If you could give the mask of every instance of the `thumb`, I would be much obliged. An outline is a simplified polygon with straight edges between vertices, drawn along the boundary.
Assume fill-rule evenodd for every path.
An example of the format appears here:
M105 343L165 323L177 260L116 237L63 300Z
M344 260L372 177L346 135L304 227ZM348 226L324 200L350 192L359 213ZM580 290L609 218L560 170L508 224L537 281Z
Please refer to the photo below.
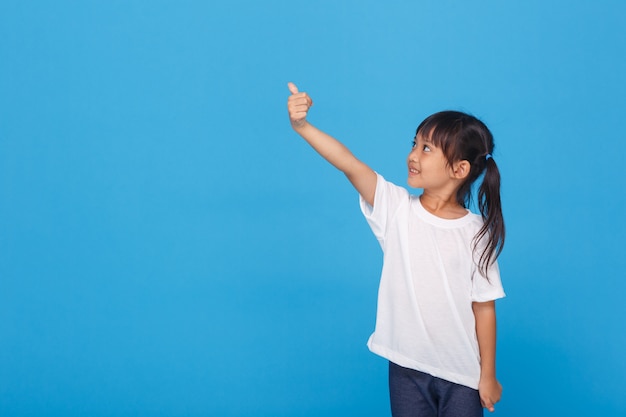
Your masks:
M293 94L297 94L299 92L297 87L294 83L290 82L288 83L288 87L291 93Z

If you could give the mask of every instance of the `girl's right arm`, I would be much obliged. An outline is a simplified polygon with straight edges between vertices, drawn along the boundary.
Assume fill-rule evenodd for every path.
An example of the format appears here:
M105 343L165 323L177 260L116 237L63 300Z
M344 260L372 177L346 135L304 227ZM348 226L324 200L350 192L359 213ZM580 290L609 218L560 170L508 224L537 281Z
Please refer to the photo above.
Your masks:
M345 174L348 179L367 203L373 206L377 179L376 173L368 166L359 160L339 141L310 124L306 119L307 112L313 103L310 97L305 92L299 92L297 88L292 82L287 85L292 94L288 100L288 107L291 124L294 130L301 136L323 157L330 163Z

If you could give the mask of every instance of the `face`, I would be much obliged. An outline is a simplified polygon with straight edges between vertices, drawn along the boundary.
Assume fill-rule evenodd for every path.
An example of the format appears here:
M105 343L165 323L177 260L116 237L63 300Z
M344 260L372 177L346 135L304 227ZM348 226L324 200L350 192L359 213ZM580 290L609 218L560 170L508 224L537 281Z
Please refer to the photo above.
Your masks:
M414 188L430 189L434 190L443 188L448 186L453 179L451 176L452 171L442 150L430 142L428 138L418 135L413 143L413 147L408 156L408 185Z

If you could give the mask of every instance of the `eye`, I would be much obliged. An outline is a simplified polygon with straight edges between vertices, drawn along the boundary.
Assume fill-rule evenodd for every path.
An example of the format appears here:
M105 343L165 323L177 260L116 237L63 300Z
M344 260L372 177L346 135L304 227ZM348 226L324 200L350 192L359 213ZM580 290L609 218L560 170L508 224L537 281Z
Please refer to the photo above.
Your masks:
M430 146L428 145L424 145L423 147L423 151L426 152L430 152L431 150Z
M414 139L411 143L411 147L414 148L416 147L417 143Z

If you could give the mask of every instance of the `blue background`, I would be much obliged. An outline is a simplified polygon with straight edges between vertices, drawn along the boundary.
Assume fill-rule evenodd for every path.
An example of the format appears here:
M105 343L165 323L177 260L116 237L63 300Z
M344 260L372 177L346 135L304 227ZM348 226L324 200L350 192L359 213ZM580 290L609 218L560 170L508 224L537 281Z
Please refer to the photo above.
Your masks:
M368 352L365 343L373 328L381 252L358 209L357 196L348 183L291 131L286 114L287 81L293 81L316 100L309 119L343 141L362 159L391 180L405 185L405 160L416 125L429 113L448 108L469 111L485 120L497 138L495 157L503 176L503 201L509 236L500 263L508 297L499 303L498 373L505 390L495 415L516 416L584 415L621 416L626 415L626 370L624 212L626 193L624 116L626 112L625 3L618 1L278 1L1 1L0 6L0 416L291 416L388 415L385 361Z

